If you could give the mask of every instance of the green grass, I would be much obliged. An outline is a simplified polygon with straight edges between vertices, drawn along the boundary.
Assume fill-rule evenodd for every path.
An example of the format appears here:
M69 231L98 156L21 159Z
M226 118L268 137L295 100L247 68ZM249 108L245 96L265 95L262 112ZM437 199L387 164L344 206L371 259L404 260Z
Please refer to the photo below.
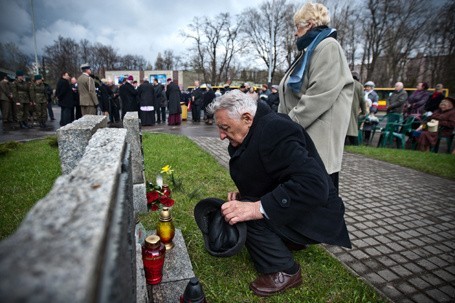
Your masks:
M45 139L24 143L11 142L0 144L0 149L2 152L0 155L0 182L1 186L0 195L0 240L14 232L27 213L35 203L46 195L52 187L56 178L61 174L60 162L58 156L58 150L55 146L55 137L50 137Z
M450 154L427 152L423 152L411 150L406 150L386 148L379 148L363 146L346 146L344 151L360 154L375 159L384 161L417 170L423 172L455 180L455 156Z
M227 192L236 189L227 170L217 163L215 159L187 138L183 136L144 133L143 140L144 159L147 179L153 181L164 165L171 165L175 175L183 184L182 190L173 190L172 195L176 202L172 211L176 227L181 229L189 252L195 274L202 283L208 302L387 302L382 297L360 279L351 274L342 264L328 254L321 246L315 245L306 250L294 253L296 260L301 264L304 282L302 286L265 299L254 296L247 286L257 276L245 248L235 256L228 258L215 258L208 254L204 247L202 236L194 220L193 212L194 206L200 199L208 197L226 198ZM60 173L60 162L58 158L58 151L55 147L55 140L48 139L19 144L0 157L2 191L0 197L1 238L5 237L13 232L35 202L45 196ZM158 219L158 212L141 215L141 221L147 229L153 229ZM170 183L169 176L165 176L165 182Z

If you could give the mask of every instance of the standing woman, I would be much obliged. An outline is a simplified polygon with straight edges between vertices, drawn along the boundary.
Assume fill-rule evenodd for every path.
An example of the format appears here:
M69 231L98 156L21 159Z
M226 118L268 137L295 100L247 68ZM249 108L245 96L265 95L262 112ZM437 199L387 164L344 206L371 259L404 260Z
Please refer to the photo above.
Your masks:
M278 112L288 114L291 119L304 127L314 142L317 150L321 157L327 171L330 175L336 188L338 188L338 176L341 169L344 141L349 123L354 85L352 76L344 53L336 38L336 30L327 26L330 20L329 13L326 7L322 4L306 3L294 15L296 43L300 54L290 67L281 81L279 89L280 101Z
M181 93L179 88L178 85L173 82L171 78L168 78L167 81L166 95L168 100L168 111L169 109L168 125L180 125L181 123L181 113L180 98Z

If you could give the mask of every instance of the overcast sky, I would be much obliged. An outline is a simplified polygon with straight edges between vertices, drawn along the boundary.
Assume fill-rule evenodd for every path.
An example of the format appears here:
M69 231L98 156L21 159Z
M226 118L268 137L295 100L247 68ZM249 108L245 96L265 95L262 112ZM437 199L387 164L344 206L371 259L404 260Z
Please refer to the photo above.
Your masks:
M215 16L222 12L229 12L233 15L240 13L246 8L260 5L265 0L225 0L221 1L183 0L158 1L154 0L124 0L120 1L82 0L71 1L59 0L34 0L35 21L38 55L42 54L43 47L51 44L60 35L66 38L73 38L78 42L83 39L112 46L121 55L131 54L136 55L141 55L154 65L157 53L169 49L173 50L176 55L183 55L190 42L185 40L180 34L181 30L191 22L195 16ZM0 0L0 41L4 43L15 42L23 52L30 55L34 55L33 42L32 10L30 0Z

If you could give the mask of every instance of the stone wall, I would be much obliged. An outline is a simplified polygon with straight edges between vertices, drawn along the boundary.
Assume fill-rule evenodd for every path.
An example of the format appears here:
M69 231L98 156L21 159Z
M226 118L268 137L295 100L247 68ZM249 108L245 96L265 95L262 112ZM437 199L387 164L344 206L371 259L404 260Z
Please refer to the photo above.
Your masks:
M99 129L91 138L82 157L75 168L67 174L60 176L46 197L37 202L14 234L0 243L0 302L134 302L136 298L136 246L134 236L134 213L132 205L132 175L130 150L126 137L128 132L124 129Z

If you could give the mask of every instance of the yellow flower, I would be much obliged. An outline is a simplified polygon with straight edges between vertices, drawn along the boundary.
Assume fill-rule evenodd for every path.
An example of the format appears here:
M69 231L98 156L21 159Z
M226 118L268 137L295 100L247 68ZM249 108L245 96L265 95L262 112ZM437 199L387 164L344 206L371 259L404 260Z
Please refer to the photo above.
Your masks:
M170 165L167 165L163 167L162 166L161 173L172 174L173 172L173 170L172 170Z

